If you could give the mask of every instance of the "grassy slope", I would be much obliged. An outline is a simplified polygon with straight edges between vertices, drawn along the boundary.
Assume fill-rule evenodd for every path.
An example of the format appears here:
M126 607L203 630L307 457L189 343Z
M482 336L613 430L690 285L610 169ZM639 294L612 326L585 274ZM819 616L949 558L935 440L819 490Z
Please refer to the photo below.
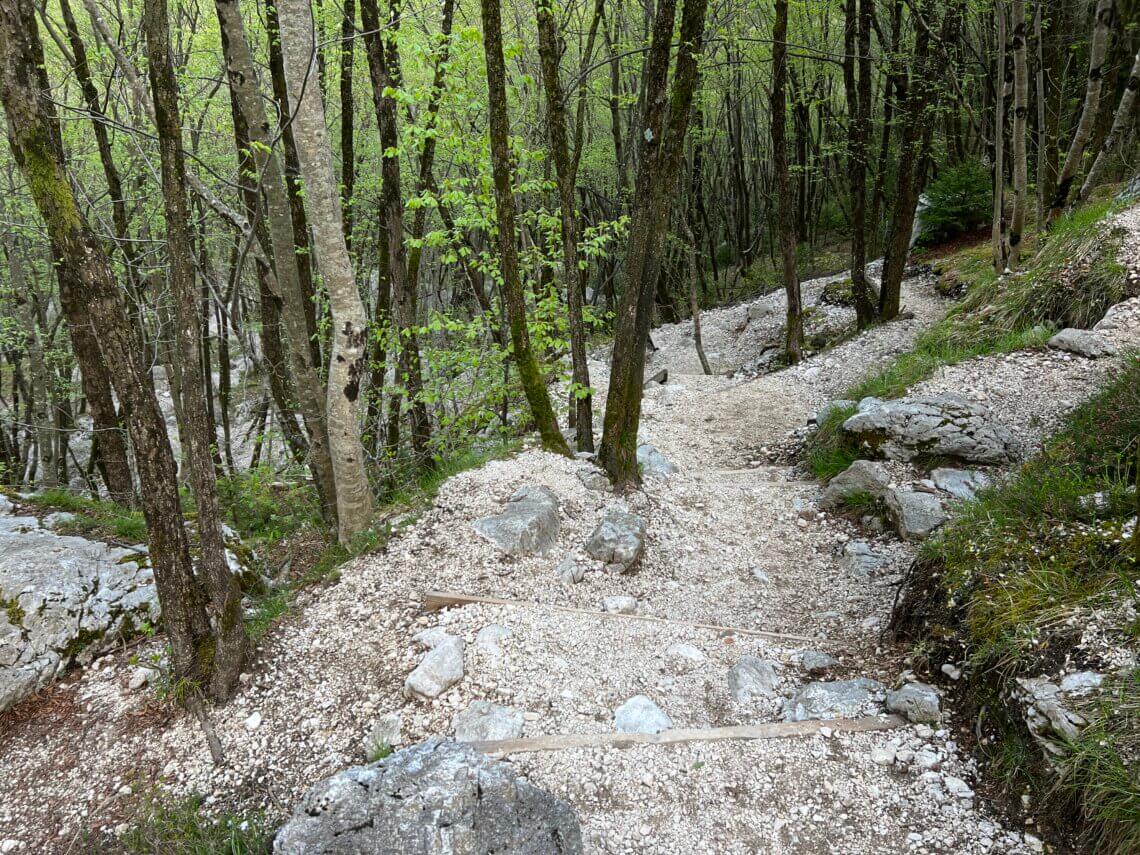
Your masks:
M1090 327L1111 306L1128 295L1125 273L1115 260L1122 236L1105 228L1104 218L1112 212L1112 203L1104 202L1075 211L1056 223L1045 246L1029 262L1025 273L998 279L994 274L988 242L968 247L936 262L944 278L952 278L967 290L942 321L921 334L911 349L870 377L841 396L854 402L868 396L890 398L902 396L909 387L931 376L940 366L956 364L977 357L1042 346L1059 327ZM821 423L808 448L806 460L815 477L828 478L847 467L857 457L857 449L844 444L839 427L854 409L834 409Z
M1135 492L1140 439L1140 361L1134 358L1106 389L1075 411L1039 457L1027 462L1011 480L980 495L923 548L909 575L906 595L896 611L892 628L911 644L916 666L935 670L945 661L967 663L959 686L965 719L981 723L980 750L1015 810L1024 792L1035 817L1050 823L1061 837L1072 836L1081 851L1120 853L1140 851L1140 671L1120 673L1077 646L1083 628L1095 620L1110 643L1140 656L1140 624L1136 600L1140 577L1140 541L1122 538L1122 528L1138 510ZM1114 262L1121 236L1105 229L1108 203L1086 207L1061 221L1023 274L999 280L992 271L988 243L969 247L937 262L944 276L966 287L965 293L943 321L921 335L914 348L841 397L856 401L865 396L897 397L941 367L975 357L1042 345L1057 327L1091 327L1111 305L1128 296L1124 271ZM1056 673L1061 670L1091 669L1113 674L1105 691L1088 700L1080 712L1092 722L1054 768L1031 738L1009 697L1017 677ZM831 410L808 445L805 460L818 478L831 477L859 455L844 439L840 427L854 407Z

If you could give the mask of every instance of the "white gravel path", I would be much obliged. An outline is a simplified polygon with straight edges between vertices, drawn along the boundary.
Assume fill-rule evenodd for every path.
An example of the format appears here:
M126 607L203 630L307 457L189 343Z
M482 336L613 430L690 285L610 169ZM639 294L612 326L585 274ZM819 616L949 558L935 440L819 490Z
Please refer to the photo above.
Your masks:
M784 693L810 680L798 663L804 646L675 625L598 618L535 607L473 606L424 616L419 607L423 592L435 588L598 610L608 595L633 595L646 615L818 637L840 663L828 678L871 677L895 688L906 676L903 652L880 642L879 634L912 547L885 536L873 545L889 562L870 577L845 570L841 547L860 534L849 521L813 512L819 486L799 480L790 467L756 460L756 448L784 443L822 404L905 348L944 308L926 280L908 280L904 302L915 318L878 327L790 370L753 379L700 375L686 324L656 330L652 368L669 367L671 384L648 397L642 433L683 470L626 499L648 522L648 547L638 572L616 577L592 570L578 586L559 583L552 572L563 556L582 545L614 497L585 488L577 474L589 465L530 450L450 479L430 512L380 553L347 564L339 583L308 594L259 649L259 660L233 704L212 713L229 763L215 769L195 723L127 687L133 668L126 653L109 656L65 681L41 711L0 735L0 839L20 840L21 852L66 851L83 827L110 833L126 821L137 793L158 785L169 796L200 792L211 806L262 810L279 820L314 780L364 759L364 738L378 717L398 712L406 742L449 732L453 715L478 698L524 710L524 735L610 731L614 708L635 694L648 694L680 728L778 721L782 696L739 705L729 695L726 672L743 653L774 661ZM969 727L949 710L941 725L787 740L585 749L517 756L513 762L530 780L567 798L578 809L589 852L1012 853L1040 851L1031 829L1007 827L958 783L977 788L974 763L958 748L959 733ZM1066 389L1064 400L1081 400L1118 362L1022 354L974 361L941 372L923 386L983 395L1024 439L1033 442L1054 420L1060 398L1041 389ZM513 491L524 484L545 484L561 499L558 546L544 557L506 558L471 530L471 521L499 511ZM430 703L405 699L401 684L422 655L411 636L438 624L466 639L464 680ZM705 314L706 347L739 368L750 358L736 331L750 311L747 305ZM753 304L751 326L772 325L782 310L778 294ZM1140 311L1130 308L1127 322L1109 333L1120 343L1140 342ZM493 623L510 630L493 651L475 643L478 631ZM705 661L687 664L665 653L677 641L701 650ZM604 366L596 365L594 382L604 384Z

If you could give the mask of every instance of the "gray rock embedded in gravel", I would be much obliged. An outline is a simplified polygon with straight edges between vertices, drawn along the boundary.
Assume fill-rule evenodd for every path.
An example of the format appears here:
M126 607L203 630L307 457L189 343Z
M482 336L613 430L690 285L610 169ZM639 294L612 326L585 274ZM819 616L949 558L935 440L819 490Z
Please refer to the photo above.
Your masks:
M728 685L730 694L737 703L746 703L756 698L770 698L775 696L779 683L778 677L772 664L751 655L742 656L728 671Z
M594 531L586 544L586 551L592 558L604 562L611 572L624 573L631 569L639 559L645 543L646 525L642 518L617 505L612 505L606 510L602 521Z
M899 535L906 540L921 540L926 538L949 518L942 501L937 495L919 491L892 489L885 494L885 504L887 512Z
M461 679L464 674L464 641L456 636L447 635L441 639L424 655L419 664L406 679L404 686L406 694L425 700L437 697Z
M402 727L402 720L399 713L392 712L380 716L374 723L365 740L364 746L365 756L372 759L381 752L403 744Z
M508 764L496 762L461 743L434 738L395 753L377 763L349 768L325 779L310 788L276 836L273 847L276 855L373 853L377 855L435 855L444 851L453 855L548 855L553 852L574 855L583 852L579 822L571 806L519 777Z
M465 742L476 742L517 738L522 735L524 719L522 712L511 707L497 705L485 700L476 700L453 718L454 735L457 740Z
M587 489L599 492L606 492L611 490L611 483L606 475L601 471L592 467L588 468L580 469L577 474L578 478Z
M829 508L841 505L847 499L857 495L863 495L878 499L882 497L890 482L890 475L883 465L870 461L858 460L830 480L819 501L820 507Z
M509 628L496 624L489 624L478 631L474 643L476 650L494 658L500 657L504 654L499 642L513 634Z
M1065 328L1049 339L1047 346L1093 359L1114 355L1117 351L1116 346L1098 333L1094 331L1071 328Z
M883 685L877 681L866 678L857 678L851 680L809 683L801 688L784 703L783 716L785 721L802 721L812 719L826 719L857 716L867 713L870 709L879 705L884 689Z
M65 525L73 521L77 518L75 514L62 511L58 511L49 514L44 517L41 522L42 527L55 531L61 526Z
M936 487L958 499L968 500L973 499L977 491L984 489L990 485L991 479L985 473L974 470L965 470L953 468L937 468L931 471L932 481Z
M10 707L74 663L86 663L97 653L121 642L120 631L158 620L159 608L152 572L144 554L77 537L61 536L39 526L35 518L2 516L0 527L0 712Z
M614 714L615 729L620 732L655 734L672 727L672 720L646 695L636 695L617 708Z
M554 544L560 530L558 498L550 489L541 485L528 485L521 488L512 496L501 514L476 520L472 525L475 531L510 555L543 552Z
M902 715L914 723L935 723L941 718L940 705L940 696L934 688L924 683L909 683L895 691L889 691L886 695L886 706L888 710Z
M802 668L810 674L817 675L824 673L837 665L838 661L832 656L824 652L816 650L806 650L801 655L800 660Z
M631 596L621 595L603 597L603 611L610 613L623 614L633 614L637 613L638 603L637 599Z
M909 461L921 455L954 458L971 463L998 464L1010 462L1018 455L1019 443L1007 428L995 421L989 408L953 394L908 396L899 400L860 402L860 411L843 423L843 429L871 449L890 459Z
M10 499L7 496L0 494L0 514L11 514L14 510L14 506Z
M664 457L654 445L646 443L638 446L637 451L637 462L643 475L665 477L679 472L679 468Z
M1088 723L1084 717L1066 704L1066 695L1057 684L1043 676L1034 678L1017 678L1015 696L1022 706L1023 716L1028 730L1047 755L1062 756L1067 753L1069 743L1078 737L1081 731Z
M577 560L574 555L569 554L559 563L555 570L555 574L559 581L565 584L576 584L582 581L585 575L586 569L585 565Z
M856 540L845 544L843 548L843 570L855 576L864 577L876 572L887 563L888 559L874 552L866 541Z
M692 665L700 664L708 660L706 655L700 650L694 646L683 642L675 642L666 649L666 656L673 660Z

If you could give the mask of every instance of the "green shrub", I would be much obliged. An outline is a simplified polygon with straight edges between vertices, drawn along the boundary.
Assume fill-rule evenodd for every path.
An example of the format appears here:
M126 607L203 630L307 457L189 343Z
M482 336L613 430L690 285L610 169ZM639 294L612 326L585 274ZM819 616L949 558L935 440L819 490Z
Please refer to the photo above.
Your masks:
M118 841L128 853L162 853L166 855L267 855L271 850L272 835L261 816L245 818L224 814L212 817L203 813L203 799L195 796L173 803L167 803L151 798L145 799L133 826Z
M929 206L921 215L922 229L919 242L926 244L936 244L973 230L990 221L992 214L993 196L991 175L984 165L976 161L969 161L943 170L935 180L930 183L925 194Z

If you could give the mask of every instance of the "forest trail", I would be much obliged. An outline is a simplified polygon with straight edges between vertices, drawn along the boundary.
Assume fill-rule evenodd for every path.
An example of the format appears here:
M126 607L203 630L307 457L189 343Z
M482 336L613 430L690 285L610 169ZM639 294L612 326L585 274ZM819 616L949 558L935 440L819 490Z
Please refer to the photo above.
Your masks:
M852 521L814 510L820 487L795 473L786 454L813 413L940 318L946 306L922 275L907 279L903 302L914 318L879 326L786 370L750 379L746 370L712 376L698 373L687 324L657 329L649 372L669 368L669 384L647 391L642 436L681 469L667 478L652 477L625 501L648 525L646 551L636 572L618 576L591 569L578 585L559 582L553 569L584 543L615 498L582 482L592 466L532 449L461 474L445 483L432 509L376 554L345 565L339 584L303 594L297 608L266 637L234 703L213 712L228 764L214 768L198 726L138 686L132 654L144 659L157 643L109 656L58 685L35 713L0 735L0 778L12 784L0 812L0 838L20 839L32 851L75 851L80 832L121 829L136 799L158 783L170 794L202 793L209 805L282 819L309 784L364 759L375 726L401 744L453 733L453 718L478 699L509 707L522 718L522 736L612 733L615 709L637 695L647 695L676 728L705 729L780 722L788 698L809 682L870 678L893 690L905 680L904 652L880 640L899 578L915 549L891 535L867 540L873 566L843 547L866 537ZM534 783L567 799L578 812L590 852L1039 852L1039 841L990 814L973 792L984 787L957 739L971 723L958 720L943 700L943 721L857 734L828 729L792 738L577 748L514 755L508 759ZM1118 359L1090 361L1055 352L1023 352L971 361L937 372L923 387L984 396L1023 442L1038 443L1064 411L1092 391ZM546 554L508 557L473 532L472 521L499 512L508 497L528 483L546 485L560 500L558 542ZM782 295L705 314L705 347L733 372L757 354L742 338L764 341L780 322ZM424 654L414 635L437 626L464 640L464 677L431 702L405 697L402 683ZM744 702L733 697L729 674L745 655L772 664L773 684ZM423 611L424 593L438 589L524 601L524 605L474 605L434 613ZM668 619L660 622L598 617L606 597L634 597L638 613ZM1110 335L1119 345L1140 343L1140 314L1131 303ZM685 621L812 637L812 644L694 627ZM872 687L867 703L854 703L843 715L883 714L881 692ZM812 648L838 660L812 677L802 658ZM810 306L824 283L804 283ZM1140 215L1126 213L1132 234L1140 235ZM595 364L594 383L605 384L604 365Z

